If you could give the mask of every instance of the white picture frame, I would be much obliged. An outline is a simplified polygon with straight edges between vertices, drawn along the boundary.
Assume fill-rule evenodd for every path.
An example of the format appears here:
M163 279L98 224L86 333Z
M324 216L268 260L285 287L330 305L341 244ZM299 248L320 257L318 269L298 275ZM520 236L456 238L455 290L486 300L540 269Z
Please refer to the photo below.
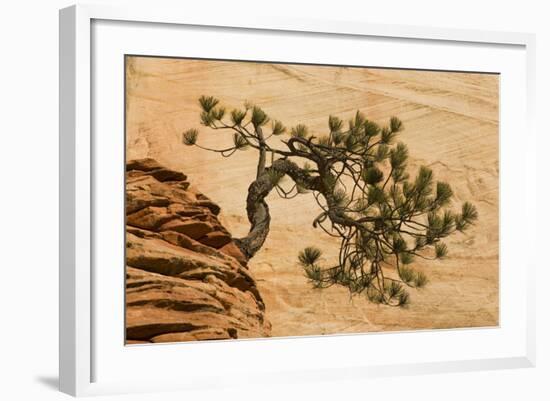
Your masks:
M410 41L458 46L456 50L486 46L511 50L509 55L517 61L518 69L514 82L524 95L517 102L525 109L513 124L521 129L525 141L534 145L534 59L535 37L530 34L371 24L363 22L303 20L265 17L238 19L212 13L208 16L187 14L184 10L169 10L150 8L115 8L104 6L79 5L60 10L60 369L60 390L69 394L84 395L202 388L235 385L223 370L207 375L198 360L220 354L229 359L265 352L273 367L242 368L249 378L268 384L307 380L324 380L345 377L357 380L378 376L528 367L535 365L535 331L534 256L529 256L521 266L525 276L519 283L516 295L519 299L517 313L497 329L408 333L322 337L190 344L177 348L177 353L185 352L197 364L193 377L153 377L149 380L132 380L122 374L102 375L101 366L112 365L114 370L123 371L114 356L108 356L103 339L97 340L97 324L119 334L124 329L114 320L103 320L100 308L94 306L94 291L104 284L93 271L97 260L94 250L94 232L97 228L97 192L98 156L107 159L123 157L117 146L108 147L105 141L95 142L93 126L100 126L92 100L94 68L100 68L94 57L106 43L99 32L97 41L93 41L94 25L106 21L105 29L108 33L113 51L121 51L119 45L128 41L146 27L157 26L160 37L148 33L149 43L143 38L141 46L151 46L170 29L203 27L211 32L243 32L250 36L258 32L329 40L333 36L347 40L382 39L389 42ZM412 354L398 362L340 360L336 350L345 342L358 345L363 341L387 341L388 336L407 336L421 343L433 344L456 337L456 341L475 343L477 338L486 337L485 341L495 343L495 348L487 352L475 351L463 358L420 360ZM522 216L532 224L535 214L535 145L521 149L519 170L514 178L523 180L525 190L514 206L526 206ZM149 346L146 351L126 351L122 342L118 345L134 364L142 357L145 365L173 358L177 345ZM329 348L327 362L305 362L319 344ZM501 309L512 295L505 285L501 293ZM284 352L296 356L296 363L287 361L289 368L285 368ZM426 61L425 68L444 69L444 60L438 65ZM512 205L501 209L501 219L508 219ZM508 231L522 223L516 218L504 227ZM510 170L503 167L501 183L506 184ZM113 98L115 113L122 113L123 106L117 103ZM502 163L506 163L506 143L502 142ZM509 336L498 336L510 329ZM469 69L456 65L457 71ZM132 35L123 35L133 29ZM116 295L107 295L116 301ZM525 243L530 250L534 245Z

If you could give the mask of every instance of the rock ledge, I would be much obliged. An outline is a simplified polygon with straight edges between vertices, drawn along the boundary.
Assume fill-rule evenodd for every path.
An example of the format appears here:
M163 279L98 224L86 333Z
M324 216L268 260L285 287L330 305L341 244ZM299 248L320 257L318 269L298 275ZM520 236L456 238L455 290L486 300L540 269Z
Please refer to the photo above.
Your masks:
M128 160L126 168L126 339L128 344L148 342L170 342L265 337L270 335L271 325L265 318L263 300L257 289L255 281L248 271L245 258L233 241L228 231L222 226L217 217L221 208L202 194L191 189L185 174L168 169L152 159Z

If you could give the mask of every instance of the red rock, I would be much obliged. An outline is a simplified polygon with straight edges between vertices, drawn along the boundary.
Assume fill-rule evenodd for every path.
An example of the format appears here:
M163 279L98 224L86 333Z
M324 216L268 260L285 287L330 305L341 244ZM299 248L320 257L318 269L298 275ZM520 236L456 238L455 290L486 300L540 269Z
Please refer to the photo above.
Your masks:
M149 206L160 207L164 207L171 205L169 199L162 197L152 195L146 191L140 190L126 190L126 214L131 214L136 212Z
M232 241L231 237L227 233L220 231L213 231L198 239L199 242L203 244L217 249L222 247L226 245Z
M171 213L174 213L179 215L183 217L193 217L203 215L205 214L205 210L202 208L178 203L174 204L174 203L170 205L169 209Z
M270 335L271 326L265 318L265 308L254 279L245 267L246 260L216 216L220 211L220 207L198 191L188 189L189 185L184 174L167 169L151 158L128 162L126 178L126 230L126 320L127 344L229 339L236 338L265 337Z
M155 159L149 158L145 158L143 159L131 160L126 163L126 171L136 170L143 171L149 171L163 167Z
M127 225L133 226L150 230L155 230L166 223L178 217L168 213L166 208L160 207L149 206L127 216L126 221Z
M160 231L169 231L167 230L178 232L184 234L193 239L197 239L202 237L215 229L211 224L202 221L174 219L165 224L160 227Z
M183 189L186 190L189 188L190 184L190 183L186 181L182 181L177 184Z
M153 170L148 173L161 182L170 181L183 181L187 179L187 176L183 173L163 168Z
M216 328L214 329L202 329L179 333L170 333L157 336L151 338L151 342L155 343L164 342L182 342L186 341L207 340L222 340L234 338L230 334L230 330ZM235 334L233 330L231 334Z
M246 266L248 262L245 256L244 255L235 243L231 241L219 249L219 251L223 253L236 259L241 265Z
M209 200L199 200L194 203L196 206L208 208L213 214L217 216L220 212L221 210L219 206L213 202Z

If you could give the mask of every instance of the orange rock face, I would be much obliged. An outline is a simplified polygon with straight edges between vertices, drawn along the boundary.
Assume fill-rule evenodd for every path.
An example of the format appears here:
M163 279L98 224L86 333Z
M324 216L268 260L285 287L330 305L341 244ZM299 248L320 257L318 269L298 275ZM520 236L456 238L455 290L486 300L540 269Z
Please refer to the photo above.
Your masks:
M126 339L128 344L152 342L173 342L203 340L214 340L270 336L271 325L265 318L265 306L256 286L256 282L247 269L246 260L227 231L216 218L221 209L204 195L189 188L185 174L165 168L151 158L128 161L126 175L126 264Z
M185 172L189 181L214 200L223 209L218 218L235 237L246 236L250 228L246 212L247 190L256 175L258 155L254 150L240 151L229 158L182 144L182 132L191 128L200 128L199 142L203 147L221 149L234 145L232 135L201 127L199 96L216 96L228 109L241 108L247 101L259 106L273 118L290 127L303 123L315 134L327 134L329 114L348 121L360 109L371 120L384 125L391 116L398 116L406 127L397 140L405 143L410 150L409 168L413 176L422 164L433 169L436 179L450 183L455 194L452 208L457 211L463 201L471 201L479 211L480 222L469 231L449 238L449 258L435 261L416 260L410 267L426 272L430 282L424 289L410 291L412 304L407 308L390 308L370 303L363 295L350 298L347 288L335 286L321 290L313 289L298 263L297 254L307 246L315 246L323 250L323 264L330 265L339 259L340 243L311 224L320 212L313 196L305 195L289 200L272 194L268 200L272 221L270 232L262 249L248 263L266 306L267 317L273 326L272 337L310 335L499 326L499 312L499 75L434 71L341 67L147 57L126 58L127 154L129 159L154 158L170 169ZM284 149L288 135L270 139L273 146ZM151 206L167 206L155 195L149 194ZM236 248L232 242L221 249L229 254ZM186 206L188 216L201 212Z

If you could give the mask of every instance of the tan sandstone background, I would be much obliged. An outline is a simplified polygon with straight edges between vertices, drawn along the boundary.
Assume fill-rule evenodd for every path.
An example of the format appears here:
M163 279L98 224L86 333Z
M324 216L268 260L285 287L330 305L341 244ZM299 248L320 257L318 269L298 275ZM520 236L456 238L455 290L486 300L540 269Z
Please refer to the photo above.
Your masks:
M456 234L447 241L450 250L448 259L441 261L418 261L412 266L426 272L430 281L425 289L411 291L411 305L405 309L373 305L361 296L351 299L346 288L334 287L323 290L312 290L297 263L297 252L307 245L316 245L324 250L327 261L335 257L339 244L310 225L318 210L310 194L286 201L271 193L269 200L272 216L272 228L264 247L248 264L266 304L267 318L272 322L272 336L284 336L398 330L491 326L498 325L499 310L498 281L498 206L499 180L498 147L498 75L270 64L133 57L128 57L126 65L127 159L151 157L170 168L183 171L193 186L222 207L220 219L236 238L249 231L245 208L246 191L255 174L257 155L252 151L242 151L229 158L181 144L181 132L189 128L201 128L200 144L211 147L221 147L231 142L229 136L200 126L198 98L202 94L218 97L228 108L241 106L247 100L260 106L273 118L280 120L288 127L303 122L314 132L326 132L328 115L333 114L348 119L360 108L371 119L384 124L391 116L398 116L406 126L399 139L408 145L411 157L409 164L413 174L421 163L433 168L436 178L448 181L453 187L456 206L465 200L472 201L479 210L479 223L465 234Z

